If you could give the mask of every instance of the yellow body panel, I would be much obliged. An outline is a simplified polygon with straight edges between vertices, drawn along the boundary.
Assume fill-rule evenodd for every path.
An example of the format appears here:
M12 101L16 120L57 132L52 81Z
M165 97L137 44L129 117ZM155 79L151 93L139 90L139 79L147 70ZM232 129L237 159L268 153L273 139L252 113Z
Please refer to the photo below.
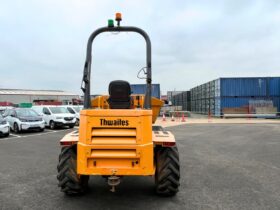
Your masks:
M77 166L77 170L78 174L98 175L154 175L155 171L154 164L154 160L152 136L152 110L128 109L124 110L101 109L92 109L90 110L82 110L80 113L80 121L78 149Z
M107 101L109 97L108 95L102 95L104 96L99 96L93 99L92 99L91 103L92 107L96 108L105 109L109 109L109 105ZM164 102L154 97L152 97L151 106L152 104L152 121L154 124L160 112L160 108L161 108ZM139 108L143 109L144 105L144 95L138 94L140 95L131 95L131 96L133 100L131 109L135 109Z

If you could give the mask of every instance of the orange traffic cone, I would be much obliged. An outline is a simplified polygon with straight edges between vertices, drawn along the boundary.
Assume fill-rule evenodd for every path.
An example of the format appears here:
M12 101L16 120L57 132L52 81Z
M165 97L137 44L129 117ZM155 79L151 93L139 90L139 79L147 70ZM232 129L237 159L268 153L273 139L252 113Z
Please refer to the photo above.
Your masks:
M251 120L251 115L250 106L248 107L247 120Z
M182 114L182 118L181 122L186 122L184 115L184 113Z
M179 120L180 122L180 117L178 112L176 112L176 121Z
M212 122L212 118L210 110L208 113L208 122Z
M174 115L172 113L171 121L175 121Z
M163 112L162 121L166 121L166 118L164 113Z

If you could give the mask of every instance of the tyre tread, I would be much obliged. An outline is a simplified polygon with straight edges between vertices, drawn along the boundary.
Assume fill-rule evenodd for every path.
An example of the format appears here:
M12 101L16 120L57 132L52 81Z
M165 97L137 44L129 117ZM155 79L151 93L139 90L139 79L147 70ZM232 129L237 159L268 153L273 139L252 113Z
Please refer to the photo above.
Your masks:
M163 147L159 148L156 152L156 189L157 194L164 196L174 196L178 191L178 189L180 185L180 170L179 155L177 147L173 147Z
M59 156L59 162L57 168L58 173L57 178L59 182L58 186L61 188L61 191L68 195L79 194L84 193L87 187L87 183L88 179L81 179L82 176L79 178L76 171L77 166L76 162L77 160L76 149L76 145L72 145L74 146L68 146L62 147L61 152Z

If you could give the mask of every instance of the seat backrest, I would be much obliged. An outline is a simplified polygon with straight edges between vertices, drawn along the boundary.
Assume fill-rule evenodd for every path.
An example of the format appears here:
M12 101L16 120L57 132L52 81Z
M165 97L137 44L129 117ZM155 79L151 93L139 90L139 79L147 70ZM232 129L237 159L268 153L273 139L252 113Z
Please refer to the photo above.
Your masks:
M129 109L131 106L131 91L130 84L126 81L120 80L116 80L109 83L109 97L108 102L111 109Z

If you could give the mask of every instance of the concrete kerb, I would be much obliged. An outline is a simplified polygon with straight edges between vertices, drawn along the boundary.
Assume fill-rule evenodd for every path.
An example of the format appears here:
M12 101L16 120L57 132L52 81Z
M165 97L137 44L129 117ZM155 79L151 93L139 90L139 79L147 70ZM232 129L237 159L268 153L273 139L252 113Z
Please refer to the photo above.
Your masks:
M188 118L185 122L177 121L171 121L171 119L166 119L166 121L162 121L162 119L160 118L158 118L155 124L155 125L159 125L163 127L169 127L187 124L280 124L280 120L278 119L255 119L249 118L251 119L242 119L244 118L239 119L235 118L236 119L221 119L211 118L211 120L210 120L207 118L198 119L192 118Z

